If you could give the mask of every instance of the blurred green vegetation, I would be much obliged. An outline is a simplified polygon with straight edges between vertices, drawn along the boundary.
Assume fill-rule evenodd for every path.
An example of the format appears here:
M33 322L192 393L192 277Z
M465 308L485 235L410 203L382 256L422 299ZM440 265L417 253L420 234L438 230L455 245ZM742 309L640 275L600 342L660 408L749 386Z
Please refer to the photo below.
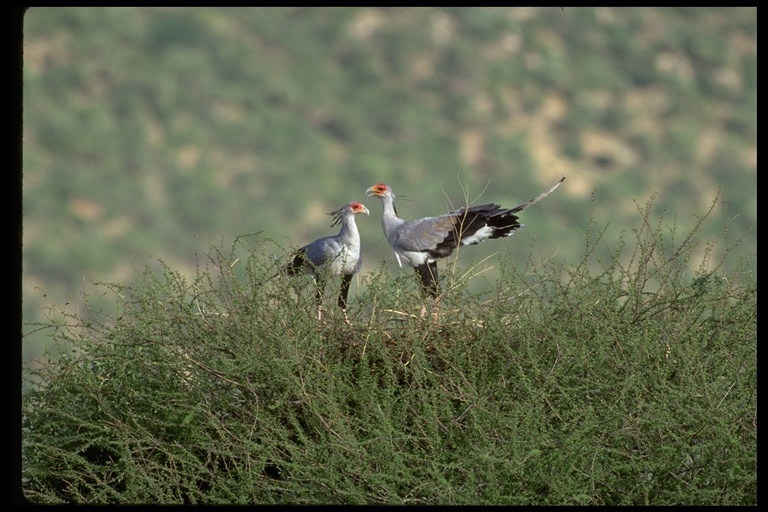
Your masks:
M740 257L756 258L756 8L40 8L31 8L24 17L23 78L23 321L39 321L49 305L76 313L87 295L93 308L113 309L112 299L94 291L92 281L128 282L148 261L161 258L185 274L194 272L195 254L211 243L258 231L294 247L331 231L326 213L351 200L363 200L366 187L383 180L411 202L398 201L400 214L407 218L441 213L469 198L511 206L533 197L564 175L569 178L555 194L522 215L526 227L509 240L478 246L461 255L468 266L498 252L522 262L535 241L538 258L568 264L582 246L590 198L595 197L595 217L608 225L606 237L616 236L636 212L635 205L656 194L658 212L673 211L679 229L689 229L719 196L718 212L729 221L727 234L717 222L703 227L700 236L723 241L714 250L723 255L724 236L747 239L723 266L727 275ZM368 272L384 264L398 273L376 220L379 205L369 204L373 217L360 223ZM24 360L40 356L50 334L43 330L24 337ZM486 272L490 288L499 269Z

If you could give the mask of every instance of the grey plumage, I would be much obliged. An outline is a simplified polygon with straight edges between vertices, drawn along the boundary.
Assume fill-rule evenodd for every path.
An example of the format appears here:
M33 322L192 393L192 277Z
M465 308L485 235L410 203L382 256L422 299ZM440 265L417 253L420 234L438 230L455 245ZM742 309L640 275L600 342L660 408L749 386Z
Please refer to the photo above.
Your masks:
M360 270L362 261L360 238L355 219L356 215L362 213L369 215L369 211L361 202L350 202L343 207L329 214L334 218L331 226L341 225L339 234L318 239L300 248L292 254L292 261L283 268L288 275L294 275L304 273L313 275L317 283L317 299L321 301L324 285L324 279L325 275L341 276L342 280L338 301L339 308L346 309L349 288L352 276Z
M552 188L536 197L514 208L505 209L495 203L461 208L456 211L436 216L406 221L398 216L394 203L395 195L388 185L381 183L369 187L366 191L366 195L379 197L382 202L382 226L384 234L395 253L398 262L401 267L405 264L416 269L424 291L436 298L439 292L436 260L449 256L458 245L474 245L485 240L510 236L522 226L516 214L547 196L565 180L564 176Z

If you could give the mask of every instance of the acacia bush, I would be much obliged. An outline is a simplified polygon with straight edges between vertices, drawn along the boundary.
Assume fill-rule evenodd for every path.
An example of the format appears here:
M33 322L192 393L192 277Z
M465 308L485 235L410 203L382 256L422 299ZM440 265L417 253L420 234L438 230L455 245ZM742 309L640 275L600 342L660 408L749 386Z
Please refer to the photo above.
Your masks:
M702 247L695 231L679 239L666 219L651 223L651 204L638 208L642 222L615 246L606 246L594 221L590 224L583 259L568 269L530 259L517 266L501 257L501 276L489 293L470 293L467 281L482 278L469 271L446 273L442 304L424 306L413 275L390 276L382 270L364 275L345 321L329 288L324 316L318 321L310 280L274 277L278 265L264 254L269 241L257 235L238 238L230 247L212 247L190 280L163 263L160 269L147 269L135 285L104 285L114 293L118 311L99 322L74 317L53 335L63 352L43 365L25 369L30 388L23 398L22 487L27 500L38 503L389 504L755 505L756 497L756 280L746 272L721 276L719 263L704 260L698 273L689 276L690 258Z

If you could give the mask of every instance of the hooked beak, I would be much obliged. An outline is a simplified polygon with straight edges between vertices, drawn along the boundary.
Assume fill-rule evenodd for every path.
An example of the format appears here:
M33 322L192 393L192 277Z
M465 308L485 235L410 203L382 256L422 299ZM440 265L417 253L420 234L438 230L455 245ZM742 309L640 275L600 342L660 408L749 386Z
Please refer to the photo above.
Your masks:
M375 196L380 197L381 193L375 189L376 186L370 186L366 191L366 196L368 197Z

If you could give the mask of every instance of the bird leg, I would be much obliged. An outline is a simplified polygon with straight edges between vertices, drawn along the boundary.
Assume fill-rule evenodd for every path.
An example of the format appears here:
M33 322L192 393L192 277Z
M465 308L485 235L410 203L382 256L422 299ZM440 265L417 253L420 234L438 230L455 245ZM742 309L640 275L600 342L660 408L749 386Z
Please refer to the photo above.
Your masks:
M338 299L338 304L344 314L344 318L347 324L351 324L347 316L346 311L347 301L350 284L352 279L352 275L342 275L342 281Z
M338 305L342 310L346 310L348 293L350 286L352 275L342 275L342 281L339 295L338 300Z
M440 312L440 296L433 298L432 305L432 316L434 321L436 322L439 320ZM424 318L427 314L427 304L425 301L422 305L419 316L419 318Z
M441 304L441 296L438 296L434 298L434 302L433 304L434 308L433 315L435 320L437 320L439 316Z
M414 268L419 276L422 289L424 293L433 298L437 298L439 294L439 289L437 265L437 262L428 262Z
M414 268L419 276L422 290L428 297L433 299L435 309L433 314L436 320L439 313L440 298L437 266L436 262L428 262ZM426 303L421 307L420 317L424 317L426 314Z
M316 291L315 296L317 304L318 312L318 320L322 320L323 300L323 295L325 283L325 279L320 274L315 275Z

